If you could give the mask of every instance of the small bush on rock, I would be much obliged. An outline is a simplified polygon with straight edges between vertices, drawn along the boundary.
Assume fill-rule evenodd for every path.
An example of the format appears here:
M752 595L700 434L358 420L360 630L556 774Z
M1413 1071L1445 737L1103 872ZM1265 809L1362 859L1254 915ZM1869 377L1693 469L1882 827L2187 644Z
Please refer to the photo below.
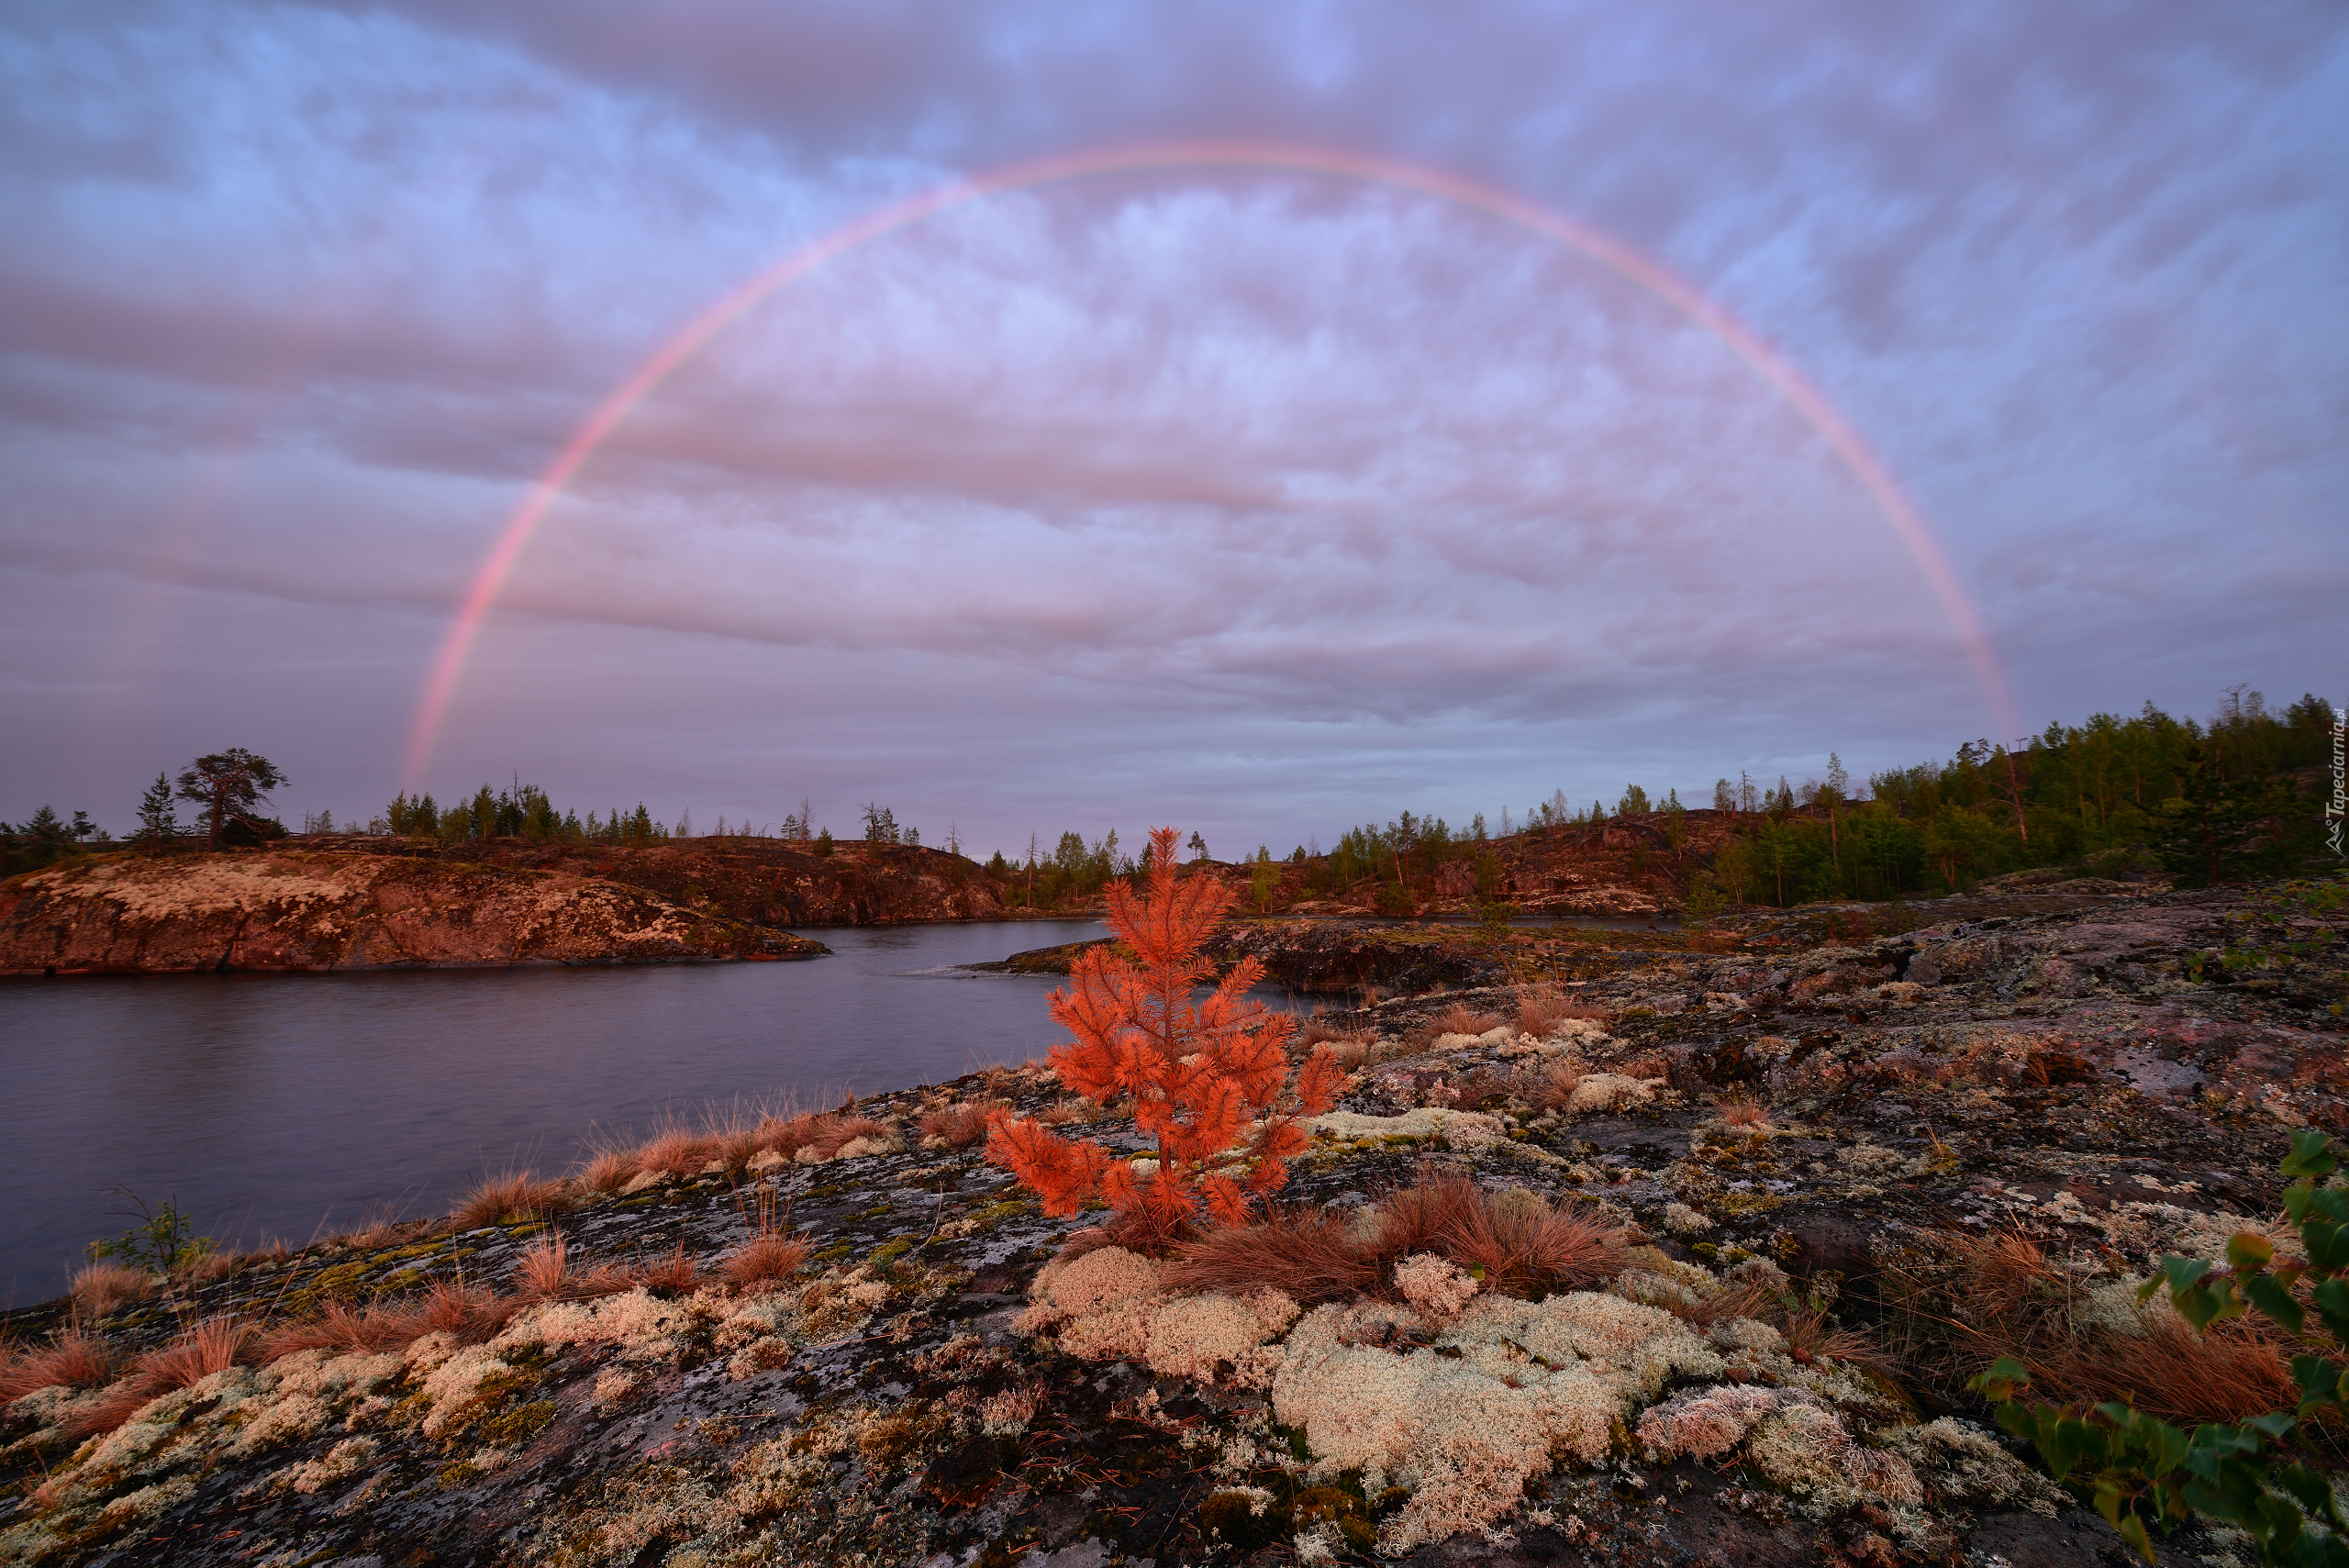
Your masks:
M1064 1139L1033 1119L994 1113L986 1156L1039 1194L1048 1213L1068 1215L1097 1194L1116 1212L1112 1228L1121 1239L1158 1247L1191 1234L1208 1213L1225 1224L1241 1223L1286 1180L1286 1162L1308 1144L1299 1119L1328 1110L1343 1073L1327 1050L1316 1050L1293 1077L1285 1050L1294 1024L1247 995L1263 974L1252 956L1237 963L1203 1002L1192 1001L1193 988L1214 973L1199 951L1236 895L1209 874L1177 875L1175 828L1152 831L1145 892L1111 884L1107 924L1136 959L1122 958L1108 945L1087 948L1072 969L1070 984L1049 998L1053 1016L1076 1040L1052 1051L1052 1065L1069 1090L1100 1101L1131 1095L1137 1127L1158 1141L1155 1169L1141 1172L1097 1142Z

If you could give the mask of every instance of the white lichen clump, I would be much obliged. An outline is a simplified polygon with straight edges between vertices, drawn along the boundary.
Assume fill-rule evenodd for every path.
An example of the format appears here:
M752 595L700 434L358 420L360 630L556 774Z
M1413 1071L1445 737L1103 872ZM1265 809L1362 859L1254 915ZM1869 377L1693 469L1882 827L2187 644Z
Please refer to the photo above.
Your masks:
M1457 1316L1477 1291L1479 1283L1450 1260L1432 1254L1418 1253L1404 1258L1395 1267L1394 1275L1397 1288L1431 1327L1442 1328Z
M1299 1309L1290 1297L1267 1288L1240 1298L1222 1295L1172 1297L1163 1291L1156 1264L1119 1248L1110 1247L1090 1251L1071 1262L1048 1264L1031 1288L1034 1303L1019 1322L1025 1332L1056 1332L1064 1351L1091 1359L1129 1359L1143 1362L1158 1374L1246 1387L1264 1387L1280 1360L1280 1350L1266 1344L1297 1319Z
M1671 1201L1664 1207L1663 1220L1665 1229L1675 1235L1701 1234L1714 1229L1713 1221L1699 1211L1682 1202Z
M1310 1130L1345 1141L1371 1140L1393 1138L1442 1138L1463 1147L1501 1141L1508 1132L1500 1119L1486 1113L1422 1106L1395 1117L1378 1117L1341 1110L1309 1118L1305 1124Z
M1490 1521L1515 1502L1527 1477L1547 1471L1554 1451L1591 1464L1606 1455L1613 1426L1675 1375L1718 1375L1723 1362L1692 1329L1670 1314L1608 1295L1572 1293L1536 1303L1488 1296L1475 1301L1438 1337L1436 1344L1402 1354L1380 1347L1395 1328L1416 1320L1407 1310L1379 1303L1319 1307L1291 1333L1272 1392L1278 1419L1304 1429L1319 1471L1362 1470L1373 1492L1393 1484L1408 1487L1413 1496L1380 1537L1381 1551L1397 1551Z

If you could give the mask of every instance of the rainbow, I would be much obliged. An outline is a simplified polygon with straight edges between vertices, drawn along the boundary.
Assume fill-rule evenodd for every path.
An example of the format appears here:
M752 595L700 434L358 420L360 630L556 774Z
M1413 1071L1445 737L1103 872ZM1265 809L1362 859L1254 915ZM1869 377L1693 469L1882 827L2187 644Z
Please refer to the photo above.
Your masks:
M603 400L556 456L503 528L469 585L434 661L411 728L404 770L407 785L418 784L479 628L514 566L571 481L644 398L727 328L768 298L841 256L956 207L1021 189L1113 174L1197 170L1294 174L1380 185L1420 195L1505 222L1575 251L1637 285L1715 337L1779 395L1828 446L1870 497L1912 558L1965 649L1990 706L2009 734L2016 733L2015 711L1987 630L1933 530L1883 462L1818 388L1736 317L1649 257L1605 233L1497 188L1404 162L1316 149L1258 143L1179 142L1125 147L1042 159L943 184L887 206L793 251L714 303L650 355Z

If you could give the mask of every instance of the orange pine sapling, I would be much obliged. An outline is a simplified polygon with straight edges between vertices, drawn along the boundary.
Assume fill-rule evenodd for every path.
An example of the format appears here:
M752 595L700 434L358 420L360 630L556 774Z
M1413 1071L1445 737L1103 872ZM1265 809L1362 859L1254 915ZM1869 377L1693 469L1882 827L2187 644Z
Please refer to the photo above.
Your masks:
M1236 896L1210 874L1177 875L1175 828L1152 830L1144 892L1112 883L1106 923L1135 958L1124 958L1107 943L1085 950L1073 968L1069 986L1049 996L1052 1017L1076 1038L1052 1051L1052 1063L1069 1090L1099 1100L1131 1096L1137 1128L1157 1140L1158 1170L1142 1174L1092 1140L1067 1140L1033 1119L993 1112L986 1156L1040 1195L1048 1213L1072 1215L1083 1200L1098 1195L1116 1212L1111 1229L1125 1240L1163 1244L1190 1235L1204 1212L1223 1224L1245 1224L1255 1207L1286 1182L1286 1162L1309 1142L1298 1119L1328 1110L1345 1074L1332 1053L1317 1048L1292 1076L1286 1050L1295 1021L1247 995L1263 973L1258 960L1244 957L1205 999L1193 1002L1194 989L1214 973L1200 950Z

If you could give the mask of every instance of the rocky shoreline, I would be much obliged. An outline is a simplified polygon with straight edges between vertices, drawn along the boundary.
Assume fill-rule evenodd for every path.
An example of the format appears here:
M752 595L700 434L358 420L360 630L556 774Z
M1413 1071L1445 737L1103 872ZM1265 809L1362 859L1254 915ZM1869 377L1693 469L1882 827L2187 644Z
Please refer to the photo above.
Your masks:
M806 958L829 951L818 942L602 878L462 861L278 850L155 858L127 854L90 858L0 883L0 974L72 975L247 971L338 972L395 968L671 962Z
M2017 1239L2084 1302L2272 1212L2289 1129L2349 1129L2342 908L2284 887L2150 895L2071 888L1867 911L1804 908L1682 933L1440 933L1501 980L1553 982L1575 1006L1539 1035L1514 1027L1515 984L1461 984L1322 1018L1356 1071L1283 1195L1302 1213L1360 1214L1435 1169L1628 1229L1627 1269L1588 1301L1649 1318L1675 1350L1594 1452L1540 1459L1503 1511L1475 1529L1414 1537L1435 1473L1382 1489L1321 1462L1304 1359L1336 1305L1184 1370L1112 1319L1183 1308L1179 1296L1074 1297L1040 1275L1073 1231L978 1158L977 1111L1007 1105L1140 1151L1130 1121L1069 1097L1040 1065L857 1100L855 1140L785 1157L742 1139L600 1187L582 1175L543 1214L460 1229L438 1223L213 1265L100 1313L61 1302L7 1315L5 1331L28 1346L74 1323L119 1356L166 1350L202 1322L324 1325L317 1345L269 1359L260 1346L86 1438L75 1427L111 1396L104 1382L33 1390L8 1406L0 1458L19 1491L0 1520L0 1562L706 1564L774 1562L1042 1568L1204 1562L1631 1563L2121 1564L2133 1560L2097 1517L2034 1473L1918 1328L1918 1301L1986 1239ZM1514 1362L1471 1329L1371 1302L1386 1337L1345 1351L1415 1374ZM504 1293L499 1312L428 1334L398 1313L456 1284ZM789 1277L729 1284L721 1271L766 1232L801 1238L807 1255ZM2194 1527L2163 1543L2164 1563L2245 1562L2223 1536ZM1686 1434L1715 1406L1756 1411L1716 1450ZM2120 1351L2160 1325L2131 1319L2099 1329ZM566 1274L540 1291L548 1240L561 1235Z

